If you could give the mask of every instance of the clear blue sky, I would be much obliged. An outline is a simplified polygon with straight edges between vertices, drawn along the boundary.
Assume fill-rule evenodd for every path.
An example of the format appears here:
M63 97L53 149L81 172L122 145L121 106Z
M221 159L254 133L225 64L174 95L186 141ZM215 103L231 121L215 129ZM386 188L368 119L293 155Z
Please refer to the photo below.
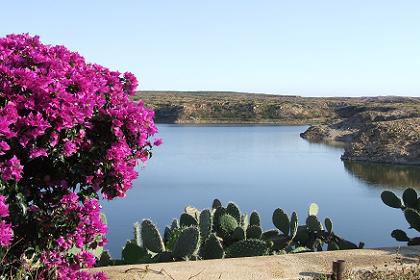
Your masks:
M224 90L319 96L401 95L420 96L420 1L390 0L309 0L271 1L255 0L185 1L181 0L105 1L82 0L62 1L53 0L25 1L6 0L1 2L0 35L27 32L40 35L44 43L63 44L85 56L88 60L122 71L128 70L138 75L141 89L184 90Z

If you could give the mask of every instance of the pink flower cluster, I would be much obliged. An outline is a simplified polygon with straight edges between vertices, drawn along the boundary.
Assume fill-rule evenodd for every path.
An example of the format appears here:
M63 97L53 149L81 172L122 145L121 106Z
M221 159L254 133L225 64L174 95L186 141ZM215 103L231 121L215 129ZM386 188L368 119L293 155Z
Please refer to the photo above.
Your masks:
M11 243L13 236L13 231L10 223L5 222L5 218L9 217L9 210L8 206L6 202L6 197L2 195L0 195L0 247L7 247L11 245Z
M73 220L76 224L73 231L69 229L66 234L56 239L56 245L53 249L44 251L41 257L42 262L45 266L46 270L44 271L45 275L56 267L57 279L92 279L82 275L86 273L78 271L81 268L88 268L93 267L96 262L95 256L90 250L94 249L99 246L103 247L107 241L105 237L107 227L101 219L101 215L100 211L101 207L97 199L85 199L83 203L79 203L79 196L74 193L70 193L63 196L58 207L55 211L60 219L63 215L69 217L76 216ZM73 249L70 254L69 251L70 249Z
M0 203L0 246L9 246L13 239L19 241L19 246L13 246L6 257L12 264L21 257L26 248L40 248L36 253L48 271L57 271L59 279L92 279L79 268L94 266L95 259L89 250L104 245L106 229L100 218L99 192L106 198L124 197L138 174L135 169L138 163L148 161L153 147L163 143L160 139L150 139L158 131L153 120L154 112L144 106L143 101L135 102L131 99L138 84L134 75L110 70L97 64L87 63L82 56L61 46L43 45L37 36L22 34L0 37L0 193L4 195ZM5 199L13 210L8 223L4 220L9 214ZM104 279L100 275L93 279ZM74 254L74 248L79 252Z
M41 44L38 37L32 37L28 35L10 35L0 39L0 172L3 181L13 180L19 182L23 175L23 166L38 158L47 157L49 161L81 159L87 161L83 164L90 167L84 169L77 183L93 187L95 191L101 190L106 198L123 197L131 185L131 181L138 175L135 171L136 160L146 161L148 157L148 138L158 132L153 121L154 112L144 106L142 102L132 102L129 96L134 95L138 83L134 75L130 73L121 74L96 64L88 64L78 53L69 51L64 46L53 46ZM61 180L73 178L56 178L60 180L49 183L61 184ZM73 176L77 174L67 174Z

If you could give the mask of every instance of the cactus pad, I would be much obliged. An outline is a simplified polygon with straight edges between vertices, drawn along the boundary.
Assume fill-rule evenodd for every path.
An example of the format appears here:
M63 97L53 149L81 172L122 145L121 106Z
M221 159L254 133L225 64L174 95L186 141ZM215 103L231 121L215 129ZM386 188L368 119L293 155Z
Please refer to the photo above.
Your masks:
M252 225L261 226L261 222L259 214L255 211L253 211L250 216L250 220L249 224Z
M254 239L250 239L248 240L243 240L232 244L232 245L228 247L226 252L226 256L230 258L259 256L266 255L268 252L268 248L265 242L261 240Z
M308 210L308 215L311 216L317 216L319 212L319 206L315 203L311 203Z
M331 220L332 219L326 218L325 219L324 223L326 228L326 229L329 234L332 234L333 230L333 224Z
M394 193L390 191L384 191L383 193L382 191L381 197L382 201L388 206L394 208L400 208L402 207L402 203L400 199Z
M211 234L203 245L200 250L200 256L204 259L219 259L223 258L225 253L221 243L217 236L215 234Z
M163 252L165 250L163 241L159 232L155 225L149 220L143 220L142 224L141 225L141 231L142 243L144 247L152 252L157 253Z
M237 221L239 224L241 220L241 215L239 207L234 203L233 202L229 202L226 208L226 212L230 215L234 217Z
M260 239L262 235L262 230L260 226L252 225L251 225L247 228L246 233L246 238L249 239Z
M200 233L203 243L205 240L209 235L212 229L212 218L210 210L206 209L202 211L201 212L199 218L199 225Z
M125 264L135 264L142 263L142 262L145 257L147 253L145 249L136 244L135 242L131 241L127 241L127 242L122 251L122 259Z
M182 213L180 217L180 225L181 227L198 226L198 222L196 218L195 217L191 215L186 213Z
M289 234L289 230L290 224L289 219L287 215L282 209L278 208L273 212L272 219L272 221L275 227L279 229L283 234L287 235Z
M194 254L198 249L200 234L198 228L194 226L192 226L187 228L183 229L176 242L173 248L172 253L173 256L178 259L187 258Z

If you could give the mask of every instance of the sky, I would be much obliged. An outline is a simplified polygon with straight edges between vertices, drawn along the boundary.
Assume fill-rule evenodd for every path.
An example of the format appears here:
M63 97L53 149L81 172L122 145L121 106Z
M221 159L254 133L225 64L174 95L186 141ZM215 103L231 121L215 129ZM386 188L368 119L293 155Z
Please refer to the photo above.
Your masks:
M301 95L306 96L357 96L390 95L420 96L420 1L392 0L271 0L214 0L210 1L162 0L121 0L117 1L97 0L76 0L68 1L46 0L0 0L0 37L13 33L27 33L40 36L43 43L63 45L81 54L90 62L95 62L115 70L133 72L139 78L141 90L219 90Z

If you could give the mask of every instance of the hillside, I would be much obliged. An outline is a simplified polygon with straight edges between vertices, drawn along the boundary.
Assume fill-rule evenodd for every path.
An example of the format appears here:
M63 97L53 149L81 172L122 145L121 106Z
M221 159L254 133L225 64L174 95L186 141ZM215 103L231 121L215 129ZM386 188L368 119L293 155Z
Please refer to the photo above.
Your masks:
M383 111L397 109L420 108L420 98L383 97L353 98L318 98L294 96L244 93L234 92L199 92L151 91L140 91L136 97L144 100L145 104L154 109L156 113L156 121L162 123L262 123L285 124L308 124L329 123L335 120L339 120L369 109Z
M347 143L342 159L350 161L365 161L408 164L420 165L420 98L410 97L397 97L321 98L230 92L184 92L162 91L140 91L135 98L144 100L145 104L155 110L156 114L155 118L158 123L192 123L196 124L215 123L233 123L280 124L304 124L312 126L300 136L310 141L321 142L339 141Z

